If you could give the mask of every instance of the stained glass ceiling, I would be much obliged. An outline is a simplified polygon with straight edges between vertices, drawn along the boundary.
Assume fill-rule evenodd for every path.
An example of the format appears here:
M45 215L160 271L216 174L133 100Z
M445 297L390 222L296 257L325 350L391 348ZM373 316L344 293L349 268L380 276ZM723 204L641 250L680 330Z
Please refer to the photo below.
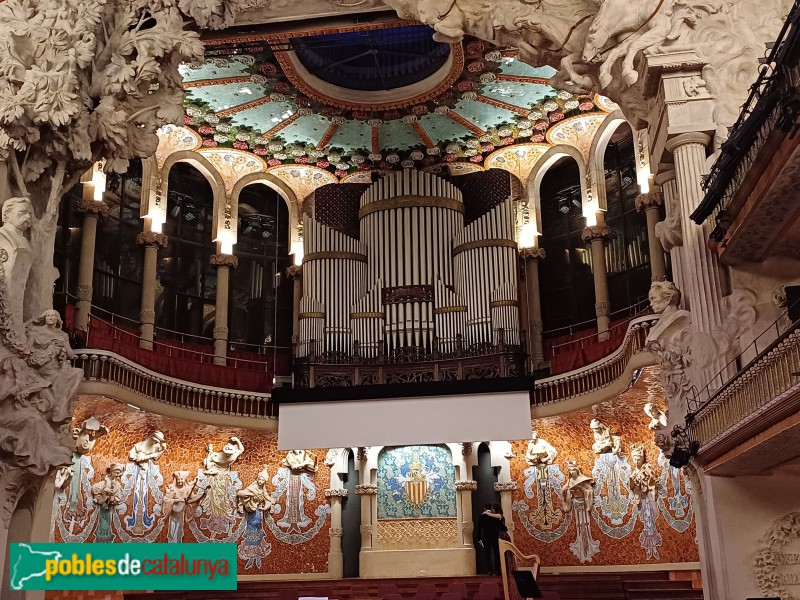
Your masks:
M382 29L308 36L287 41L234 42L207 47L205 62L180 66L186 93L185 124L201 136L205 147L232 147L262 156L270 166L308 163L334 172L340 177L362 170L408 167L425 168L441 163L468 162L479 166L495 149L520 143L545 143L547 129L568 117L599 111L592 98L555 90L546 83L555 72L549 67L535 68L516 60L514 51L495 48L476 38L448 46L430 41L430 28L396 23Z

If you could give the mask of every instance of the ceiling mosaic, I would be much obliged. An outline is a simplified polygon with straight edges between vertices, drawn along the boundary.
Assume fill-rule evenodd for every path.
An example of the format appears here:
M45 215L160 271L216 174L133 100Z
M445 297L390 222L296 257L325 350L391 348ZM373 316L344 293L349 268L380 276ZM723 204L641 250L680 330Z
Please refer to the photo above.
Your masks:
M384 29L302 37L302 44L290 40L229 43L207 47L205 62L181 65L186 98L184 124L199 135L204 148L228 148L256 154L270 166L312 165L334 174L341 179L353 179L374 169L431 168L444 164L465 172L490 166L485 161L504 148L520 144L548 146L550 129L571 117L608 111L603 98L577 97L546 85L554 71L548 67L535 68L516 60L514 51L502 51L474 38L452 45L430 42L428 27L403 25ZM386 83L376 90L375 78Z

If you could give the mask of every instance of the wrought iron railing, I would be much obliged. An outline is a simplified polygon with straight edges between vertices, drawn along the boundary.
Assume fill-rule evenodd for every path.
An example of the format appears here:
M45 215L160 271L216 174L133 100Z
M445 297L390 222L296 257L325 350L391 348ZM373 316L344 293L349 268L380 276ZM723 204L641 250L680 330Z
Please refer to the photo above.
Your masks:
M686 416L687 432L690 440L699 444L701 454L708 448L728 437L735 430L751 422L760 415L768 415L771 421L781 417L781 412L772 410L793 392L800 398L800 320L792 324L765 349L729 379L695 410Z
M95 382L108 383L130 391L139 396L158 402L182 408L203 412L248 417L264 418L277 416L277 406L272 402L269 394L214 387L177 379L151 371L113 352L105 350L78 350L73 361L74 366L82 370L84 382Z
M585 367L555 376L537 379L534 386L533 405L549 404L588 394L598 389L608 387L624 375L632 356L645 350L645 342L650 328L658 321L659 315L648 315L630 320L622 345L613 353Z

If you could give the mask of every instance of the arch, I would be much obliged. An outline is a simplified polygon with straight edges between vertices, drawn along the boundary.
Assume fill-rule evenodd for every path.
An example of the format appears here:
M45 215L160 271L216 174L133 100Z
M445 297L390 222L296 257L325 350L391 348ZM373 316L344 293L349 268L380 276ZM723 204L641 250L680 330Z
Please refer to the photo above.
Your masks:
M300 221L299 210L299 203L295 194L287 184L277 177L269 173L257 172L246 175L237 181L232 190L230 200L232 207L231 220L238 228L239 196L244 188L252 184L261 184L277 192L287 205L290 223L289 222L291 232L288 251L291 251L292 242L298 240L298 229Z
M212 188L213 200L212 239L218 239L220 215L224 215L226 198L224 181L221 175L211 162L201 154L193 151L184 150L169 154L160 173L165 215L167 208L169 177L169 172L173 165L179 162L188 163L200 172L207 180ZM233 228L231 244L236 242L236 229Z
M593 138L589 156L589 167L593 175L592 180L592 193L594 198L596 198L598 210L607 211L607 201L605 185L599 185L601 174L605 172L604 165L604 157L608 144L616 130L624 124L628 123L621 111L618 109L609 114L603 122Z
M547 172L556 162L565 157L569 157L575 160L578 166L582 183L585 179L586 166L583 157L578 149L572 146L562 144L554 146L541 156L534 166L529 177L527 191L529 200L532 204L536 227L539 235L543 235L542 226L541 203L540 189L542 181ZM585 209L586 196L585 189L582 198Z

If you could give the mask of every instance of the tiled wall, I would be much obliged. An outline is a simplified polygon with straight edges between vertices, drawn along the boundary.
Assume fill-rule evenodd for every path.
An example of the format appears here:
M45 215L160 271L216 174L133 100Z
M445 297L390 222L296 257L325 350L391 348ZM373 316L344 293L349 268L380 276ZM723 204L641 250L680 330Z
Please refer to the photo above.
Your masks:
M556 462L541 474L531 468L524 458L528 441L513 442L514 457L510 465L512 478L517 482L517 490L513 494L515 542L523 551L540 555L545 566L591 565L623 565L690 562L698 560L689 483L681 471L672 469L653 442L653 432L647 429L650 420L643 412L644 403L655 402L663 406L663 391L655 370L647 369L637 384L610 402L588 409L550 418L534 420L534 429L559 452ZM647 459L659 477L658 493L651 504L639 506L630 489L629 478L632 468L630 449L636 443L645 445ZM567 460L575 460L584 474L594 479L595 509L587 513L564 510L561 499L567 481ZM619 456L612 453L597 455L591 450L594 437L589 425L593 418L598 418L621 437L623 448Z

